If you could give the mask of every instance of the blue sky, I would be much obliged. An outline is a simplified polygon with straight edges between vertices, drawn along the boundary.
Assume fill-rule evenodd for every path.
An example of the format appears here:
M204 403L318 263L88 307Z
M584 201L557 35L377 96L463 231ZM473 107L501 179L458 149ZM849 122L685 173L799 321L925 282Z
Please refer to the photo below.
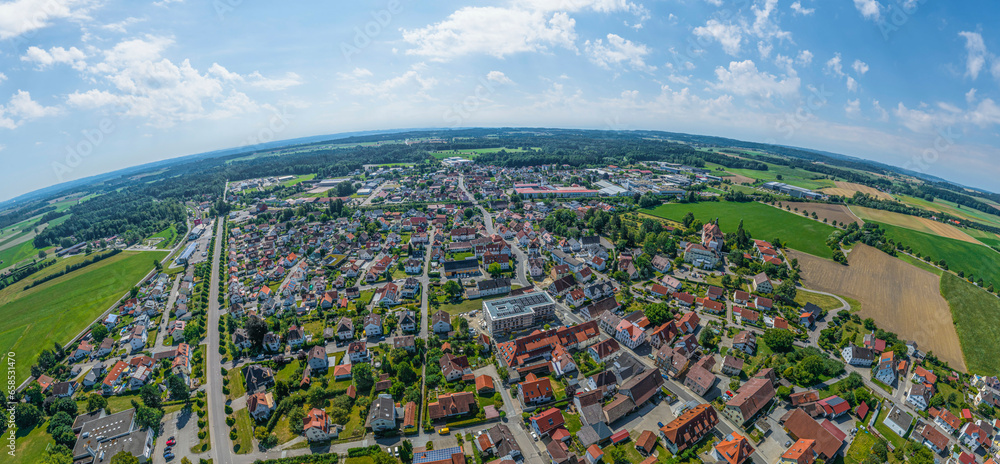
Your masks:
M348 131L422 127L537 126L680 131L822 149L877 160L995 191L1000 190L1000 106L996 103L1000 70L1000 31L987 29L999 19L996 2L949 2L930 0L538 0L319 2L62 0L0 0L0 201L48 185L155 160L266 141Z

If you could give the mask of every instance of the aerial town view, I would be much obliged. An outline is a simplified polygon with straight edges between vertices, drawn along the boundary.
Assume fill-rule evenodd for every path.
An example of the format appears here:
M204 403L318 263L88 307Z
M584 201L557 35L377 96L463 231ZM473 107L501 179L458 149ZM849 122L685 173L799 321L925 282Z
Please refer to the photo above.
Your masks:
M0 265L0 351L3 355L2 463L21 464L743 464L995 464L1000 461L1000 113L993 100L1000 74L1000 37L988 28L1000 18L1000 5L893 0L677 0L643 3L613 0L334 4L310 1L285 5L232 1L0 0Z

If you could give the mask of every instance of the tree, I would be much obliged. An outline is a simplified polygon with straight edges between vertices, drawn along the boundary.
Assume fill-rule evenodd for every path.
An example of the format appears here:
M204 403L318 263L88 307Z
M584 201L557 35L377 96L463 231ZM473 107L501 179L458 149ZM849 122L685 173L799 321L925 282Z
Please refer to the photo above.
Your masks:
M78 410L77 403L71 398L67 397L65 398L61 398L55 401L49 408L50 414L55 414L58 412L63 411L73 416L77 415Z
M95 343L99 344L109 335L109 331L106 326L102 323L95 323L91 330L92 339Z
M120 452L111 457L110 464L139 464L138 458L126 451L120 451Z
M356 363L352 369L352 374L354 378L354 383L359 391L366 392L370 390L374 383L374 380L370 364L362 363Z
M767 329L761 339L775 352L787 352L791 351L794 339L792 333L784 329Z
M159 409L143 406L134 400L132 400L132 404L136 411L136 423L143 427L148 427L151 429L156 430L159 428L164 412Z
M682 222L685 228L689 228L695 220L694 215L690 212L689 212L683 217Z
M452 280L447 281L442 288L442 289L453 298L458 298L462 294L463 290L461 286L457 283L459 282Z
M396 368L398 379L407 384L411 384L416 381L417 377L416 373L411 366L409 362L404 361L398 364Z
M494 262L489 265L487 269L489 274L493 277L495 278L499 276L500 275L502 271L501 266L499 263Z
M467 320L463 317L456 317L454 323L457 332L459 333L459 337L463 337L467 336L469 328L469 324Z
M408 440L404 440L401 447L400 454L400 460L404 463L408 463L412 462L413 454L413 448L412 443Z
M93 412L104 409L107 405L107 400L101 395L96 393L89 396L87 400L87 412Z
M871 331L876 329L877 327L875 321L871 318L867 318L863 320L863 325L865 329Z
M791 388L784 386L780 386L777 390L777 396L783 400L787 400L790 396L791 392Z
M45 259L47 255L47 253L43 250L39 250L38 255L37 255L39 259Z
M262 346L264 336L269 332L267 323L263 319L256 317L249 317L246 322L246 328L248 335L248 337L255 346Z
M190 389L179 375L172 375L167 380L167 386L173 399L177 400L186 401L190 398ZM237 379L237 381L242 381L241 379Z
M29 429L38 423L38 422L42 417L42 412L36 405L27 403L18 403L15 408L15 424L18 429Z
M140 393L141 400L145 406L152 408L157 408L160 406L162 399L161 394L156 385L150 383L142 387Z
M658 326L671 319L673 316L672 312L668 304L662 303L654 303L646 306L645 311L646 316L652 326Z
M794 300L797 294L797 289L792 279L784 279L775 290L775 294L780 297L786 301L790 302Z

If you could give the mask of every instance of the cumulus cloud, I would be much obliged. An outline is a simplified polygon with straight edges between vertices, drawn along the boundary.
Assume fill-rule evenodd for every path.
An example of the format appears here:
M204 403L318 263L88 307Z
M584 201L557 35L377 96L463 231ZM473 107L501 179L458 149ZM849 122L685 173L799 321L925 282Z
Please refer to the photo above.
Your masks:
M858 84L856 80L852 77L847 75L846 80L846 85L849 92L856 92L858 89Z
M859 59L856 59L853 64L852 67L859 77L867 73L870 67L864 62Z
M58 64L68 64L73 68L80 71L86 69L87 65L85 61L87 57L85 53L75 47L71 47L68 49L61 47L52 47L47 51L35 46L30 46L26 52L26 54L20 57L21 61L37 63L38 68L41 69Z
M853 117L860 115L860 99L855 99L853 100L848 100L845 106L845 111L848 116Z
M854 0L854 4L857 9L862 15L866 19L877 21L881 20L882 5L876 0Z
M880 104L878 100L873 99L872 103L873 109L876 114L879 121L886 122L889 120L889 115L888 111L883 108Z
M56 107L47 107L40 104L32 99L28 91L19 90L12 95L7 104L0 106L0 128L14 129L26 122L37 119L58 114L60 110Z
M971 76L974 81L986 63L987 53L985 44L981 34L974 32L963 31L958 34L966 40L965 47L967 52L966 65L966 75Z
M87 14L92 5L90 0L15 0L0 3L0 40L4 40L41 29L49 26L56 20L71 18L76 19L88 19Z
M617 35L608 33L607 38L607 43L600 39L585 42L585 48L590 60L602 67L607 69L627 62L633 69L650 71L655 70L655 66L650 66L645 63L644 57L650 53L650 49L644 44L632 42Z
M790 6L794 13L798 15L808 16L813 14L816 10L812 8L804 8L799 1L795 1Z
M838 52L834 57L827 61L824 67L824 71L829 74L839 77L844 76L841 56Z
M693 31L696 36L706 40L719 42L725 52L730 55L735 56L740 52L743 33L741 26L733 24L725 24L713 19L709 19L704 26L696 27Z
M501 84L511 84L514 82L506 76L503 72L494 70L489 72L486 77L488 81Z
M808 50L801 50L796 58L796 62L801 65L805 66L811 64L814 56L813 53Z
M754 96L766 99L774 97L787 97L797 94L800 86L800 79L796 76L786 76L783 80L771 74L758 70L754 62L749 60L738 62L734 61L730 63L728 68L718 67L715 72L718 81L712 85L714 89L741 96Z

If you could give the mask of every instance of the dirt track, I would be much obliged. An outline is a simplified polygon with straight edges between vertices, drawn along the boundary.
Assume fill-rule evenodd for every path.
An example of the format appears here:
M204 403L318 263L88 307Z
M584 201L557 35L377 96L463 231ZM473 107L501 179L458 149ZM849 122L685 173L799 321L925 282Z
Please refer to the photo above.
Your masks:
M896 333L901 339L916 341L921 351L930 351L957 369L965 371L966 367L958 337L947 302L940 294L938 276L890 256L874 248L858 244L849 255L849 266L843 266L834 262L792 250L788 250L790 256L797 258L802 269L803 285L809 288L849 297L860 301L862 305L860 316L873 318L880 327Z

